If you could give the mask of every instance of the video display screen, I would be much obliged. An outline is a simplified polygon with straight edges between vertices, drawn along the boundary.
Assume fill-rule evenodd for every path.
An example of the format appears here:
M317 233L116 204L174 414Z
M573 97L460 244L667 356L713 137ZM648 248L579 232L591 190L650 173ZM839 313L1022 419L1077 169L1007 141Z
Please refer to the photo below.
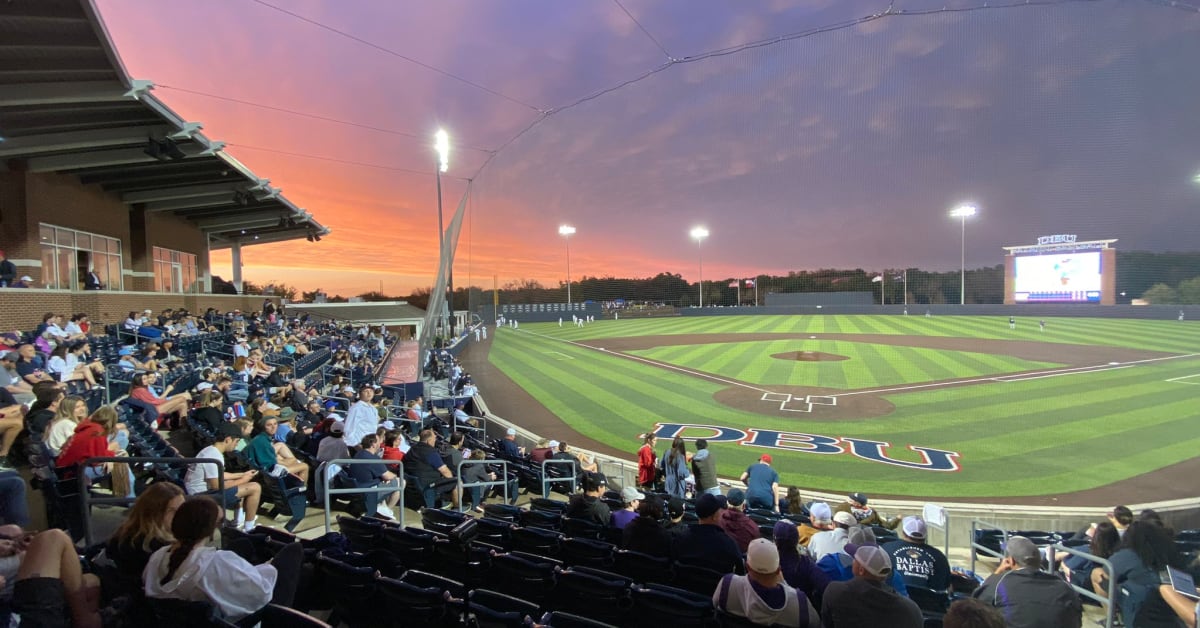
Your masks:
M1019 256L1015 258L1014 298L1018 302L1101 302L1102 264L1100 252L1064 252L1043 255Z

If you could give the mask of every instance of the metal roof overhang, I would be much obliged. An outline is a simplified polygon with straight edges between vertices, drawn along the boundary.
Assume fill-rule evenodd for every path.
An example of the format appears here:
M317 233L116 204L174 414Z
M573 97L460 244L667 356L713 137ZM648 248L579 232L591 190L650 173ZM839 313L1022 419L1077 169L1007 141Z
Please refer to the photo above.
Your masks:
M210 248L217 249L327 235L331 231L222 149L224 144L205 137L199 123L186 121L151 93L153 83L130 79L92 0L17 0L0 3L0 171L54 172L74 176L84 185L98 185L133 209L171 213L188 220L209 236Z

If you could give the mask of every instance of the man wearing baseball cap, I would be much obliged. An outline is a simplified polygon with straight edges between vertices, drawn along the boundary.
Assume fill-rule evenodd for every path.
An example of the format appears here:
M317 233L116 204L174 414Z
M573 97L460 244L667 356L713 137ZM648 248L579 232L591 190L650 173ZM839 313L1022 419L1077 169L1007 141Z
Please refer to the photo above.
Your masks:
M647 497L632 486L627 486L622 489L621 493L623 508L611 514L611 526L622 530L632 521L638 517L637 511L641 501Z
M1082 622L1082 608L1080 598L1068 584L1056 575L1041 571L1042 554L1033 542L1023 536L1012 536L1005 543L1005 557L997 568L971 596L999 609L1004 617L1006 626L1025 628L1079 628Z
M899 539L886 543L882 547L891 556L895 570L902 576L905 584L926 587L940 591L949 588L951 571L947 558L942 551L926 543L926 523L921 516L908 516L903 519Z
M758 463L750 465L741 476L740 480L747 485L746 492L747 502L750 508L761 508L771 510L775 512L779 512L778 501L779 475L771 466L772 458L769 454L763 454Z
M881 517L878 511L868 505L868 497L860 492L849 494L845 501L837 506L834 510L848 512L853 515L860 525L879 526L889 529L896 529L902 519L898 516L885 520Z
M728 492L727 497L728 508L722 512L719 523L723 530L735 541L740 551L745 552L752 540L762 537L758 525L745 514L744 510L746 498L745 492L738 488L733 488Z
M799 539L799 544L808 547L813 536L823 531L833 530L834 526L832 519L832 511L828 504L823 502L815 502L809 507L810 523L805 524L803 523L797 527L797 531Z
M851 514L844 512L838 512L833 515L834 527L830 530L821 532L813 536L808 545L809 553L815 561L820 561L825 555L841 551L846 543L849 529L858 525Z
M16 364L19 356L16 349L0 350L0 387L8 391L19 404L32 404L35 399L32 385L25 381L16 370Z
M583 492L572 496L568 503L565 515L572 518L587 520L602 526L607 526L612 518L609 506L600 499L607 487L607 481L605 475L598 473L589 473L584 476L582 484Z
M853 556L852 572L854 577L850 580L830 583L823 594L821 618L825 628L870 628L886 626L890 628L922 628L924 623L921 610L915 603L892 590L884 584L892 575L892 568L889 556L883 549L873 545L851 546L846 547L847 553Z
M815 609L802 592L784 583L780 568L780 556L774 543L762 538L752 541L748 546L745 559L746 575L727 574L722 578L713 594L713 604L718 611L745 618L756 625L797 627L820 626L820 619Z
M742 557L735 542L729 537L719 525L721 512L728 507L726 497L705 493L695 500L695 512L700 522L689 526L687 532L676 539L674 555L677 561L707 567L723 573L735 572L741 564Z

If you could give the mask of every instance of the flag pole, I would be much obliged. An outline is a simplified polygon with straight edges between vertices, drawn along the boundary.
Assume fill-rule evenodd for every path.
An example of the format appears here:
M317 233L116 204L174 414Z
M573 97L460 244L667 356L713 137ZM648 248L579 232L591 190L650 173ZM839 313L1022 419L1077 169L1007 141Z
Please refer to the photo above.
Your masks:
M903 272L904 290L904 305L907 306L907 268Z
M741 307L742 304L740 296L740 290L743 279L739 278L737 280L737 307Z
M758 300L758 290L759 278L760 277L756 276L754 281L755 295L755 304L756 308L759 305Z

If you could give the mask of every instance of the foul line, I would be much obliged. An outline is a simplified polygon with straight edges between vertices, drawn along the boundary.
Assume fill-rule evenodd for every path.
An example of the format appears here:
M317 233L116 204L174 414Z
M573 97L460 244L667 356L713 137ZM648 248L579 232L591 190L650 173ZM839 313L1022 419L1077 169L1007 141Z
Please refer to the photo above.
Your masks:
M1200 374L1195 374L1174 378L1166 379L1165 382L1177 383L1191 385L1200 385L1200 382L1194 382L1182 381L1184 380L1196 378L1200 377Z
M1006 376L995 376L961 380L953 380L908 386L892 387L842 393L828 396L837 397L865 394L871 394L897 392L935 387L945 387L986 382L1015 382L1055 376L1091 373L1122 369L1143 364L1178 359L1199 357L1200 353L1192 353L1155 358L1151 358L1120 363L1053 369Z
M775 392L734 380L730 380L709 374L649 359L618 352L610 351L606 348L593 346L573 341L526 330L517 329L517 331L606 354L620 357L657 367L672 370L695 377L706 379L729 385L741 387L763 393Z

